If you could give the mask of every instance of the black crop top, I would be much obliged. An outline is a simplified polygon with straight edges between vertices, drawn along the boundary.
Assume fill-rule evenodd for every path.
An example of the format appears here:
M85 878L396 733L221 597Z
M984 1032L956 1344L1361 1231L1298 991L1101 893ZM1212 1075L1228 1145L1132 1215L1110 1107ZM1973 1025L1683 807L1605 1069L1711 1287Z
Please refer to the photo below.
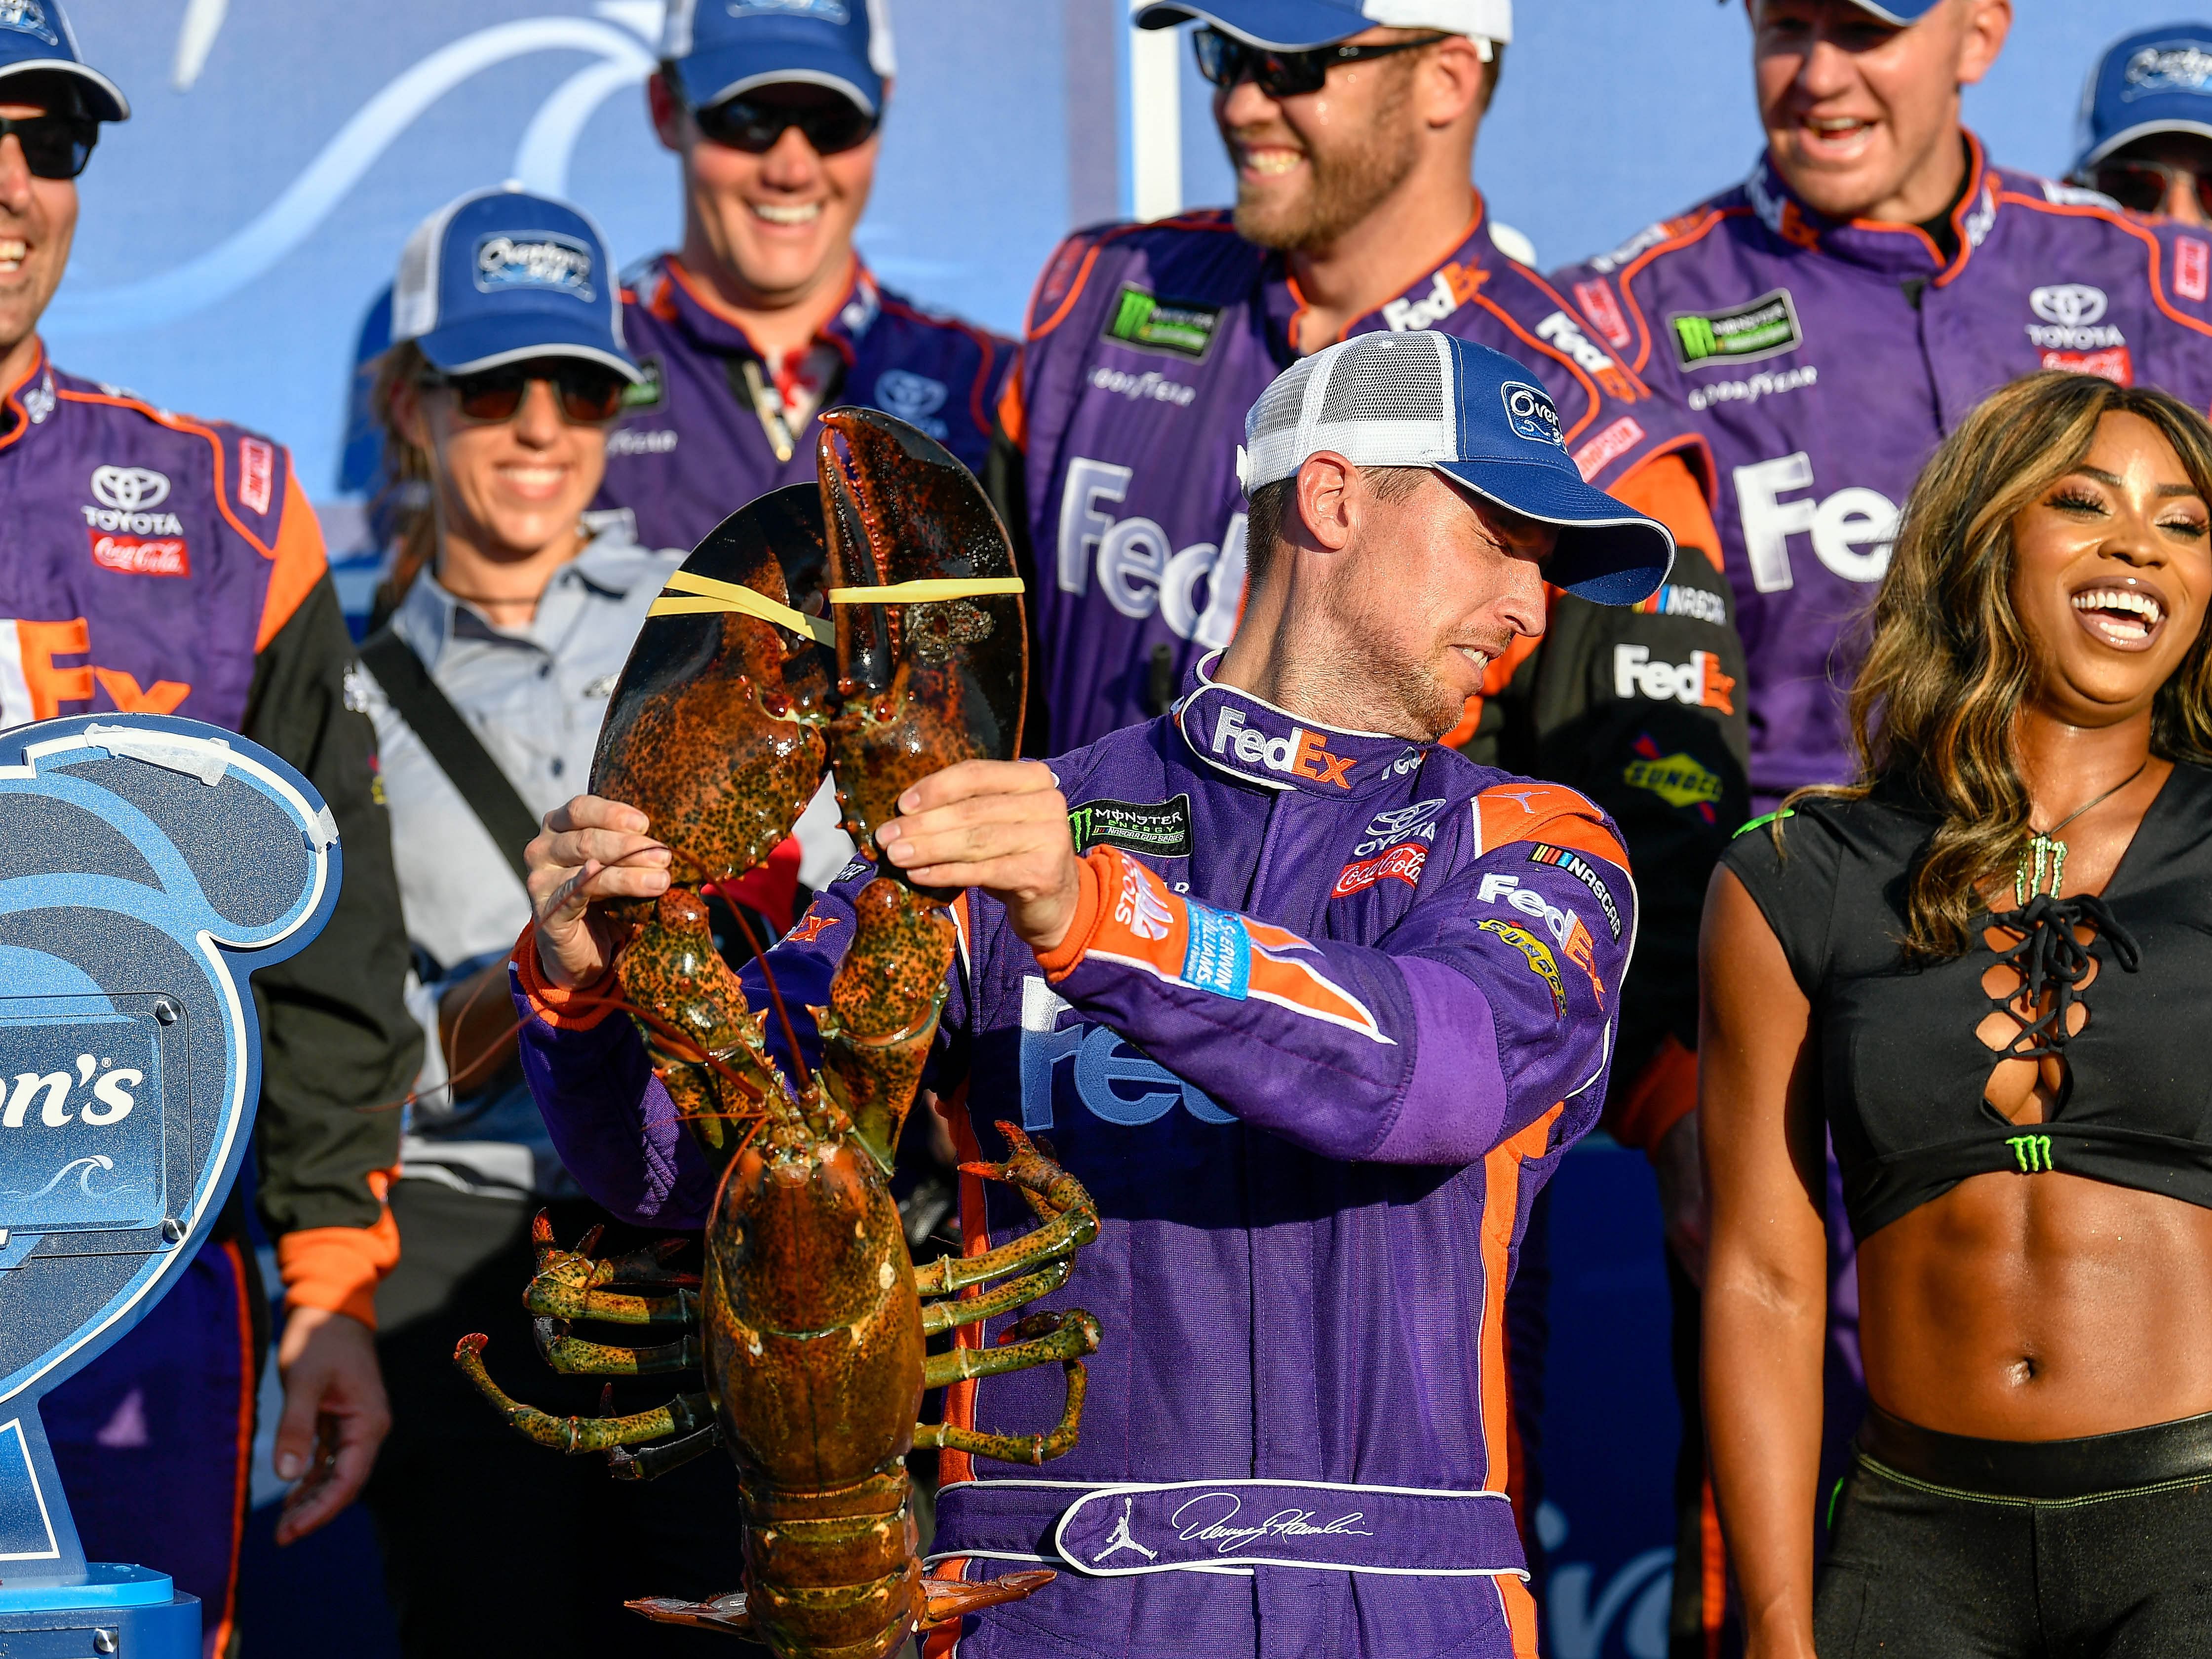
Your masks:
M2212 982L2212 770L2177 763L2099 900L2034 901L2022 946L2001 956L1983 942L1988 915L1977 918L1965 957L1932 965L1910 966L1902 958L1905 872L1936 824L1935 816L1882 801L1803 803L1783 823L1783 854L1764 825L1737 836L1723 860L1759 903L1811 1006L1823 1101L1854 1231L1861 1239L1974 1174L2057 1170L2212 1206L2212 1067L2205 1050L2205 987ZM2001 1054L1976 1032L1997 1004L1983 988L1984 972L2007 960L2088 1010L2086 1025L2058 1044L2066 1079L2045 1122L2014 1126L1985 1102L1984 1090ZM2086 951L2075 944L2068 920L2095 928ZM2089 955L2098 959L2094 981L2076 992ZM2043 1031L2064 1029L2057 1009Z

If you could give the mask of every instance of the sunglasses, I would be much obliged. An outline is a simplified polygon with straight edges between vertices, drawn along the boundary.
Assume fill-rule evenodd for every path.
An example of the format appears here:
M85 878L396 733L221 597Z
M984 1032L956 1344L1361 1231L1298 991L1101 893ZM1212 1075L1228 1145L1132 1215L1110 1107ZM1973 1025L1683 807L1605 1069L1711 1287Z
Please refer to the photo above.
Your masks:
M1277 100L1318 92L1324 87L1329 68L1358 61L1372 60L1432 45L1450 37L1441 32L1407 40L1377 44L1327 46L1303 51L1275 51L1254 46L1209 27L1201 27L1193 33L1198 67L1202 76L1215 87L1228 89L1251 77L1268 97Z
M737 96L692 112L700 132L711 142L754 155L767 153L778 143L787 129L796 126L817 155L827 156L849 150L865 143L877 130L880 118L841 96L803 103L772 102Z
M2091 185L2129 210L2153 215L2162 211L2174 181L2185 181L2192 189L2201 209L2212 217L2212 177L2166 163L2148 161L2102 162L2091 171Z
M19 142L29 172L35 177L48 179L76 179L84 169L99 137L99 123L82 117L46 114L29 118L0 118L0 138L12 132Z
M577 425L600 425L620 415L629 381L613 370L588 362L571 359L540 359L464 375L428 374L421 383L427 387L452 389L460 415L474 422L497 422L513 419L521 407L531 384L542 381L551 386L564 418Z

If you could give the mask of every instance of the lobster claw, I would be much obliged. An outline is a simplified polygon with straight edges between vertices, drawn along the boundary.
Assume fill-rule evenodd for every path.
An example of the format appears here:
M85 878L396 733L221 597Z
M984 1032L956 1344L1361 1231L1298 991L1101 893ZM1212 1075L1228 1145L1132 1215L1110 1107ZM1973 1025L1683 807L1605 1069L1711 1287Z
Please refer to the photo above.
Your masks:
M1008 535L975 478L942 446L914 427L871 409L838 408L823 413L817 456L827 543L829 599L836 618L838 715L829 724L830 760L848 832L865 848L879 825L897 815L897 796L921 778L967 758L1012 759L1018 755L1026 683L1024 617Z
M726 878L757 866L785 836L818 787L825 762L820 727L830 715L834 629L822 616L821 586L826 556L820 497L813 485L793 485L762 496L725 520L697 545L655 603L611 698L592 765L592 793L637 806L647 815L653 834L672 849L672 882L690 887Z

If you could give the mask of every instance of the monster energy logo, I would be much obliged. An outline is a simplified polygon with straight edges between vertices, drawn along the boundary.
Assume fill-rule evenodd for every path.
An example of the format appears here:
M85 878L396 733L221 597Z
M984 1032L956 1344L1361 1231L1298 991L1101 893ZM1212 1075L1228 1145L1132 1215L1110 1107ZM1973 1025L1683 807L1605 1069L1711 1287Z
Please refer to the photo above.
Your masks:
M1789 291L1779 289L1736 308L1703 313L1680 313L1669 317L1680 365L1686 369L1716 357L1729 362L1746 362L1795 350L1804 339Z
M1103 332L1104 338L1115 343L1161 351L1199 361L1206 356L1220 317L1221 307L1188 301L1164 301L1133 285L1121 288Z
M2051 1137L2046 1135L2030 1134L2008 1138L2006 1142L2014 1153L2021 1173L2048 1172L2054 1169Z
M1181 793L1164 802L1135 803L1102 799L1091 800L1072 809L1068 814L1073 838L1079 856L1098 846L1110 845L1126 851L1167 858L1188 857L1192 851L1190 808L1188 793Z

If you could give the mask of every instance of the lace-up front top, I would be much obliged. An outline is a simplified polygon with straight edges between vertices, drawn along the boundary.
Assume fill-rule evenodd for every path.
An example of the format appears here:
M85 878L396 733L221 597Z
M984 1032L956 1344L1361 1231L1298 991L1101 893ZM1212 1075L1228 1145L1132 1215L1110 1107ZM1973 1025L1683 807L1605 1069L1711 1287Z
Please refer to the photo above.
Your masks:
M1761 908L1811 1006L1820 1086L1854 1230L1861 1238L1974 1175L2004 1172L2025 1178L2057 1170L2212 1206L2212 1066L2204 1064L2203 1036L2212 977L2212 771L2177 763L2101 896L2035 894L2024 906L1978 917L1962 957L1923 966L1906 963L1901 952L1906 872L1935 828L1933 815L1882 800L1805 803L1784 822L1781 852L1765 827L1737 837L1724 860ZM2048 1089L2040 1121L2013 1121L1987 1100L1994 1072L2037 1065Z

